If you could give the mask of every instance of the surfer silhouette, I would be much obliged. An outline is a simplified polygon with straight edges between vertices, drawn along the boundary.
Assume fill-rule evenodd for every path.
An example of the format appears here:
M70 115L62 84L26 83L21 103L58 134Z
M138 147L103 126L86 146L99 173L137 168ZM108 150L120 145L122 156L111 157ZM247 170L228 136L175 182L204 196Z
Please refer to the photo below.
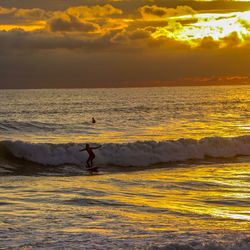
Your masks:
M92 123L96 123L96 121L94 117L92 117Z
M81 151L88 151L86 152L90 155L89 156L86 162L88 168L92 168L93 166L93 161L95 157L95 155L93 151L93 149L97 149L101 147L101 145L96 147L90 147L90 145L88 144L86 144L85 148L80 150Z

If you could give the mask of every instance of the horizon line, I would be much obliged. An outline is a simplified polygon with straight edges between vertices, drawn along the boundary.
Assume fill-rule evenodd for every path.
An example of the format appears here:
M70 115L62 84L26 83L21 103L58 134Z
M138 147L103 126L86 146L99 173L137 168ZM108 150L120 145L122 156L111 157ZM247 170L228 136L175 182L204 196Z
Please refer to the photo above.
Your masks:
M47 87L29 88L31 87L24 88L26 87L18 88L1 88L0 86L0 91L3 90L46 90L65 89L63 90L72 89L119 89L138 88L168 88L179 87L177 88L186 87L206 87L233 86L237 87L244 86L250 86L250 83L242 83L238 85L234 84L226 83L222 84L210 84L212 85L205 84L201 84L197 85L193 84L181 85L175 85L149 86L120 86L114 87L116 86L98 87L55 87Z

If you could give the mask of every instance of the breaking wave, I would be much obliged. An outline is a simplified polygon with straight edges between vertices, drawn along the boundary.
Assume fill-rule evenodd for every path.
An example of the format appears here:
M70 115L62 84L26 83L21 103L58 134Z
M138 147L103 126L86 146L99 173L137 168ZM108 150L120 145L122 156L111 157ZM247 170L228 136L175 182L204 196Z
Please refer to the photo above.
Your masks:
M190 160L201 160L207 157L220 158L230 158L243 155L250 156L250 136L241 136L239 137L224 138L222 137L210 137L199 140L191 139L167 140L158 142L154 141L139 141L131 143L122 144L108 143L103 145L101 149L96 150L96 163L103 165L130 166L149 166L161 163L178 162L184 162ZM81 152L79 151L84 145L72 143L64 144L31 143L20 141L2 141L0 144L0 159L6 157L6 155L16 158L48 166L57 166L65 164L70 164L79 165L86 160L87 156L86 152Z

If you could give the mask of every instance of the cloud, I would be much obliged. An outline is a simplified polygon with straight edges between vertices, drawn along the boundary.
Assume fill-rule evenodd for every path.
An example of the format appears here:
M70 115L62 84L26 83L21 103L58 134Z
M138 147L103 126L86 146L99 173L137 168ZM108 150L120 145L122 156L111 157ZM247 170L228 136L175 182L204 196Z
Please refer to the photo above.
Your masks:
M2 28L4 24L7 31L11 28L22 28L21 25L27 25L32 26L36 22L40 21L44 21L43 29L47 21L48 25L47 26L51 24L51 31L92 31L98 28L98 21L103 25L107 23L109 18L122 14L122 10L116 8L109 4L98 6L79 6L67 8L66 10L60 11L46 11L42 9L36 8L28 9L20 8L20 9L12 7L13 8L8 8L0 7L0 25Z
M6 8L0 7L0 30L5 30L7 31L12 29L21 28L24 30L29 31L40 29L44 29L46 25L46 21L50 18L51 14L51 12L50 11L46 11L38 8L29 9L19 8L21 9L15 8Z
M82 21L76 17L74 16L68 16L64 18L63 17L59 18L52 18L49 23L49 29L53 32L87 32L85 33L97 31L99 30L99 26L97 24L90 22L86 21Z
M141 15L144 19L148 19L163 18L179 16L184 15L191 15L196 13L191 7L187 6L178 6L175 8L171 8L161 7L155 6L157 5L149 6L148 5L140 8L139 11Z
M108 4L106 5L100 6L100 5L88 7L89 6L81 6L68 8L64 13L71 16L74 16L80 19L92 19L101 18L109 16L119 15L123 13L122 10L113 7L112 5Z
M87 53L83 50L62 50L40 51L34 50L34 53L15 53L1 54L0 61L0 68L1 80L0 87L30 87L34 88L43 87L104 87L155 86L212 85L217 83L217 80L224 76L233 77L245 77L245 79L229 79L226 81L220 80L218 84L246 84L249 77L249 69L250 61L249 54L250 50L241 49L223 49L219 51L201 50L197 50L175 51L171 50L155 51L145 51L142 53L114 53L111 51L98 50L93 53Z
M206 85L204 86L213 85L241 85L250 84L250 76L244 75L221 75L219 76L215 76L195 77L184 77L177 80L180 82L182 82L183 85Z
M220 47L220 43L219 41L215 41L210 35L209 37L205 37L199 40L198 45L199 43L198 47L200 48L207 49L215 49Z
M130 41L142 40L145 41L147 39L151 39L151 35L149 31L141 29L137 29L137 30L130 31L126 31L124 30L114 35L114 36L111 40L112 42L117 43L126 43Z
M0 24L0 30L22 29L29 32L38 30L38 29L50 32L49 36L54 35L56 39L60 36L56 33L75 33L73 39L91 42L88 38L92 37L94 42L99 39L100 41L104 37L110 37L110 45L117 48L118 44L124 47L133 49L133 45L137 50L141 45L141 48L152 47L157 48L179 46L182 48L183 44L193 48L217 49L228 46L244 46L248 44L248 40L250 36L250 27L249 11L241 12L217 13L198 13L192 8L188 6L178 6L175 8L170 8L154 5L148 5L142 6L137 10L141 17L136 16L136 12L128 14L123 12L124 11L109 4L104 5L76 6L58 11L46 11L38 8L28 9L6 8L0 8L0 19L8 20L4 23ZM66 39L70 40L69 35Z
M81 50L87 52L98 52L107 50L111 49L110 35L96 37L86 36L80 36L76 34L64 35L66 34L56 34L46 31L40 30L32 32L26 32L17 28L16 30L6 31L0 31L0 52L7 53L7 51L16 52L28 51L51 50Z
M130 26L123 28L121 27L116 29L114 25L108 29L107 25L102 27L89 21L80 21L74 16L69 19L51 19L49 30L39 30L31 32L26 32L21 29L15 29L8 31L0 31L0 47L1 51L6 50L50 50L63 49L72 50L79 49L90 52L99 51L125 52L132 51L162 50L169 51L180 51L194 49L218 50L224 48L250 47L250 36L241 36L241 34L235 31L219 39L209 36L194 38L191 40L179 39L178 35L180 36L185 26L178 22L170 22L166 27L140 26L131 28Z
M121 10L113 7L113 6L108 4L103 6L91 6L93 7L83 6L73 7L69 8L64 11L60 11L54 12L53 16L48 20L48 24L47 26L50 31L55 32L73 32L100 33L104 33L108 30L117 29L118 25L113 21L112 16L122 14Z
M10 23L21 21L24 22L22 21L28 22L34 20L45 20L49 18L51 14L51 12L48 12L44 10L37 8L30 9L26 9L20 8L22 9L12 8L6 8L0 7L0 18L1 22Z

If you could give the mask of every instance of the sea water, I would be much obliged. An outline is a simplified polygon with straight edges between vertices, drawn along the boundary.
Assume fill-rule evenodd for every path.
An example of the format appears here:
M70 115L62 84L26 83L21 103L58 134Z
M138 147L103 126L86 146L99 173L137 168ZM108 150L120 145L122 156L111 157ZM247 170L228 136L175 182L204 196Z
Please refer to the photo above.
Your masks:
M250 249L250 91L249 86L226 86L208 87L102 89L0 90L0 249L186 249L216 249L245 250ZM79 151L87 143L95 146L101 144L101 148L95 151L96 155L95 164L100 167L100 172L92 175L83 168L87 157L86 152ZM95 124L91 123L93 117L97 120Z

